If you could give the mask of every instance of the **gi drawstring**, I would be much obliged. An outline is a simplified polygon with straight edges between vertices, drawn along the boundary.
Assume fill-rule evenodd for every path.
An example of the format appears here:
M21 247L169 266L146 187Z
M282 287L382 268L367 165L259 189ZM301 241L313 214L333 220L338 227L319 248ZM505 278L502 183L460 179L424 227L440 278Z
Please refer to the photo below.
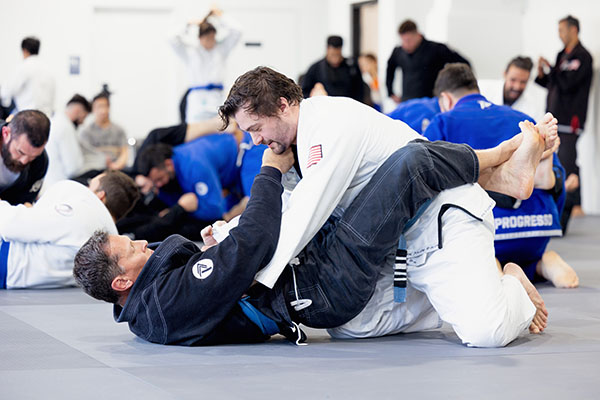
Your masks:
M290 267L292 271L294 288L296 300L290 302L290 305L293 306L296 311L300 311L308 307L312 304L312 299L300 299L299 295L294 267L300 264L299 259L296 257L289 262Z

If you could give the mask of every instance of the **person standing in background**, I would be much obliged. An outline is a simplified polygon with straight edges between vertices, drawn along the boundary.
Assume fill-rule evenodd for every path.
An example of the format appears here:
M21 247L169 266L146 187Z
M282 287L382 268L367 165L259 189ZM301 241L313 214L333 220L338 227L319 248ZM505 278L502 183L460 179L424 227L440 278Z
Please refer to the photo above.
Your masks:
M223 16L223 11L214 7L205 18L199 21L189 21L184 32L173 36L170 41L171 46L176 53L185 63L187 72L188 90L185 99L185 122L190 123L202 121L216 116L218 108L223 100L223 83L225 72L226 59L241 37L241 31L235 22ZM198 40L192 43L186 40L190 26L198 26ZM222 41L216 41L217 28L229 31Z
M24 61L13 78L0 87L0 94L2 106L8 108L14 100L16 112L29 109L34 109L42 111L50 119L54 111L55 89L55 81L38 55L40 47L40 40L34 37L26 37L21 44Z
M348 59L342 56L343 39L339 36L328 36L327 41L326 56L320 60L311 65L302 80L302 91L305 98L311 97L318 94L323 95L348 97L364 103L364 85L359 68L354 59Z
M398 32L402 41L402 45L394 49L388 61L386 77L386 85L389 97L397 103L414 98L433 97L433 87L439 71L448 63L458 62L470 65L466 59L456 52L450 49L446 45L428 40L418 31L417 26L412 20L406 20L399 27ZM402 68L402 92L401 96L396 95L393 90L394 76L397 68Z
M368 54L361 55L358 60L360 70L361 70L363 80L370 90L370 98L371 104L376 110L381 111L382 109L382 98L380 88L380 84L378 76L378 68L377 59L375 55L371 53L366 53Z
M582 215L580 196L579 173L576 145L579 135L583 132L587 114L588 100L593 72L592 67L592 57L579 40L579 20L570 15L559 21L559 36L565 47L558 53L554 67L550 65L549 61L541 56L538 63L538 75L535 82L548 89L547 108L558 120L559 135L561 143L558 154L560 160L566 171L567 177L565 184L567 191L567 198L561 220L562 229L565 233L572 211L576 214Z

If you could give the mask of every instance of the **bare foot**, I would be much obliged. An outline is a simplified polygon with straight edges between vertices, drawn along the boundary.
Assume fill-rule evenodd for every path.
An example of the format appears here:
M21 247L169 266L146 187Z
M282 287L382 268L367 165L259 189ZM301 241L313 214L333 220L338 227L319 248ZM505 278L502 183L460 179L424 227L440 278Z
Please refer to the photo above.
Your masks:
M523 136L521 137L520 144L507 161L497 167L488 169L481 172L480 178L480 182L485 189L508 195L523 200L529 198L534 188L534 182L535 172L544 150L545 143L531 122L525 121L518 124L523 132L509 140L504 142L499 146L513 146L519 135Z
M530 299L536 308L536 312L529 328L530 333L540 333L547 327L548 312L541 296L533 284L529 280L521 268L517 264L509 263L504 266L504 273L516 277L521 283Z
M535 127L537 128L539 133L545 141L545 146L544 150L549 150L553 148L555 144L558 139L558 122L556 118L550 113L546 113L538 123Z
M546 279L552 282L555 287L562 288L576 288L579 284L579 280L577 275L573 268L568 264L554 251L548 251L543 254L542 259L538 263L536 269L537 273L541 275Z

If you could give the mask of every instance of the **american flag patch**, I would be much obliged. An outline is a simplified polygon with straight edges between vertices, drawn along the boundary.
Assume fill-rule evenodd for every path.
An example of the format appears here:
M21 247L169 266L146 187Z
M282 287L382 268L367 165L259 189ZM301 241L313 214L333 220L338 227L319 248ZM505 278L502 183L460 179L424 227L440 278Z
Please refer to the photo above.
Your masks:
M316 164L321 160L323 156L322 151L322 145L315 145L310 148L309 153L307 167L308 168Z

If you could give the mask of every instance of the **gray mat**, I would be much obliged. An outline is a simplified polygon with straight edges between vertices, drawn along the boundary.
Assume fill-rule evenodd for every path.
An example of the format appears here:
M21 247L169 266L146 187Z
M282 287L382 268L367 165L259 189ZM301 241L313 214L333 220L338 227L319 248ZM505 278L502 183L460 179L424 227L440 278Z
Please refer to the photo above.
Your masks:
M442 399L595 399L600 397L600 279L598 260L600 256L600 217L574 219L568 237L551 241L550 247L560 253L578 271L582 287L574 290L555 289L548 284L537 285L550 311L550 324L546 332L539 336L525 334L504 349L473 349L462 346L454 333L447 326L435 331L364 340L333 341L322 331L308 329L311 343L307 346L295 347L279 337L260 345L235 345L201 348L187 348L155 345L141 341L129 332L126 325L113 323L110 305L97 302L75 289L35 291L0 291L0 399L66 399L124 397L130 399L200 399L253 398L318 399L391 398Z

